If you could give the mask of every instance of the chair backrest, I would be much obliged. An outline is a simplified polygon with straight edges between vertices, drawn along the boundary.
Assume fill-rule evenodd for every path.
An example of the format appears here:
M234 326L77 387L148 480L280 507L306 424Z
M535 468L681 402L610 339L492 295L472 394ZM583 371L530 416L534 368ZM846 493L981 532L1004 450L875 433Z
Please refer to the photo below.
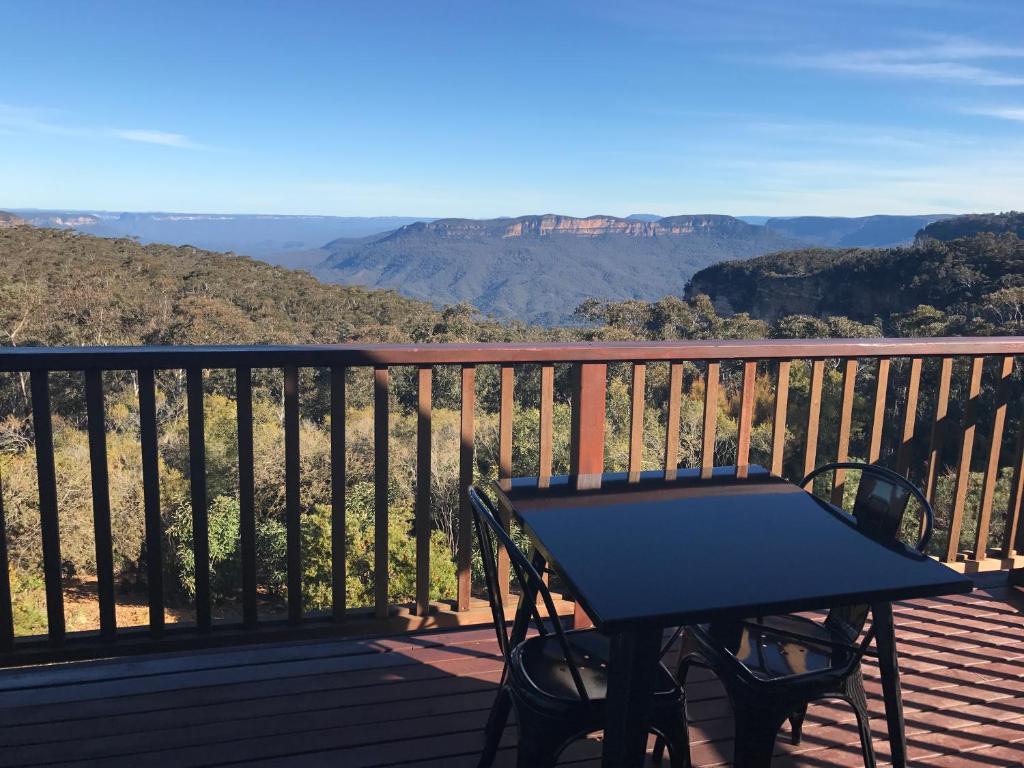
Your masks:
M589 699L550 593L540 574L528 558L516 544L498 518L490 500L482 489L472 485L467 491L473 513L475 529L482 560L489 602L499 645L507 664L512 650L510 628L506 619L502 591L499 587L497 563L497 546L503 547L508 555L512 573L521 588L520 600L527 601L539 633L547 634L549 628L554 632L567 664L572 679L582 700ZM537 607L537 596L542 600L549 622L545 623Z
M931 537L933 525L933 509L920 490L902 475L879 465L850 462L840 462L820 466L807 475L801 482L802 488L811 485L812 494L814 479L839 470L853 470L861 473L851 511L859 528L864 534L888 546L898 541L909 500L914 497L921 509L921 530L915 549L924 552ZM826 623L844 632L852 640L861 634L869 610L869 606L847 606L830 610Z

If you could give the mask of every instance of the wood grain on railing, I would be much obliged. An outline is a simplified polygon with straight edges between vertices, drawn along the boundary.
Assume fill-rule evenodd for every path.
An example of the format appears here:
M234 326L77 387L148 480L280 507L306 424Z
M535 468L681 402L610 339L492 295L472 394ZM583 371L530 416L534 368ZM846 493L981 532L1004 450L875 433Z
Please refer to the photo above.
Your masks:
M878 362L871 426L871 433L868 451L868 463L876 463L880 459L884 422L890 367L890 359L881 357Z
M638 482L642 468L645 400L646 376L646 363L637 362L633 364L632 372L628 474L629 482Z
M936 398L936 405L930 441L927 469L924 492L929 503L934 503L936 487L946 435L948 430L948 410L953 362L953 357L944 357L941 362L940 369L939 386Z
M977 561L986 558L994 492L998 477L999 464L1010 389L1010 383L1014 365L1014 356L1004 356L1001 361L995 395L995 409L992 426L989 435L989 453L983 478L975 547L973 556Z
M374 368L374 441L375 449L374 470L375 474L374 537L374 592L375 612L376 618L386 618L389 611L389 512L390 504L389 481L389 408L390 404L389 369L383 366Z
M467 491L473 480L473 472L475 429L475 368L471 366L463 366L461 372L460 461L460 499L457 553L457 610L464 611L469 609L471 592L472 523L471 510Z
M574 393L570 459L570 473L575 479L576 487L582 489L600 487L604 466L604 454L607 365L600 363L585 363L577 367L576 384Z
M710 477L715 462L714 453L716 439L716 433L718 406L718 397L720 370L720 363L716 361L708 361L706 370L703 415L701 462L701 471L702 477Z
M57 491L49 391L49 375L47 371L36 370L31 372L30 381L33 421L36 445L36 455L44 577L47 608L48 635L51 645L58 646L64 643L65 621L63 606L62 562L61 558Z
M333 365L330 369L330 426L331 505L332 619L339 624L343 620L347 609L346 586L347 564L346 539L346 405L346 367Z
M849 460L849 448L858 361L854 359L847 359L844 365L840 411L840 419L836 462L844 463ZM839 469L833 475L833 486L831 494L832 503L841 506L845 487L845 470Z
M907 475L912 455L912 442L914 438L916 429L917 406L922 366L922 360L919 356L911 359L911 364L908 382L901 439L897 453L896 470L899 474Z
M746 477L748 473L750 447L757 365L756 361L744 361L738 429L736 468L737 476Z
M541 367L540 405L539 422L539 458L538 475L540 484L546 488L552 474L553 432L554 369L553 365L548 364Z
M981 390L984 357L978 356L972 359L969 383L968 399L964 409L964 419L959 461L957 471L947 547L945 558L948 562L955 560L959 550L959 541L970 482L970 471L978 417L978 402Z
M209 574L209 547L205 436L205 421L203 391L203 369L191 367L186 370L187 417L189 440L190 496L192 517L196 621L199 632L208 632L212 626Z
M773 415L772 452L771 459L772 463L771 472L778 476L782 476L783 472L787 423L788 396L790 383L791 361L787 360L779 360L778 367Z
M162 637L164 629L164 617L161 510L155 380L153 368L143 368L138 371L140 432L145 528L145 546L150 635L155 638Z
M429 609L430 575L430 547L432 520L431 510L432 452L432 367L422 365L417 372L417 455L415 528L416 550L416 575L415 610L418 615L425 616Z
M680 407L683 367L682 362L672 362L670 366L666 436L664 459L664 476L666 480L674 480L677 476L679 461L678 455L680 438Z
M254 628L258 622L257 595L256 519L255 502L252 381L251 368L238 368L236 372L236 412L238 455L239 499L239 532L241 556L243 624L249 628Z
M117 629L114 596L113 552L111 534L110 499L106 439L105 406L101 371L92 370L85 373L85 382L91 478L91 491L93 506L93 524L96 561L97 588L101 637L108 642L115 639Z
M808 475L816 466L817 446L818 442L824 371L824 360L819 360L812 361L812 369L809 394L804 465L804 476Z

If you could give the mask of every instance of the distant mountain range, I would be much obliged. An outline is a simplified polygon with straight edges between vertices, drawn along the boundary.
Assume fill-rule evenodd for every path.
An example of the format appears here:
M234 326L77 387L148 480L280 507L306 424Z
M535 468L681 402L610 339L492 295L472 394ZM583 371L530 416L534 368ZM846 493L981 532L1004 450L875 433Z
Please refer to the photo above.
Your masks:
M922 227L941 225L946 215L843 217L733 217L721 215L669 216L635 213L623 218L611 216L572 217L551 214L492 219L418 219L414 217L353 217L119 212L15 209L12 214L37 227L72 229L104 237L133 237L144 243L163 243L234 252L282 266L307 269L324 281L394 289L408 296L441 304L465 301L499 317L546 323L564 323L585 298L654 300L665 295L682 295L689 279L698 271L716 263L811 247L888 247L911 243Z
M687 299L703 293L711 298L717 310L726 316L741 311L772 323L785 316L802 315L814 317L843 316L866 323L926 305L943 312L958 313L967 318L998 313L997 307L1015 307L1000 316L1001 323L1020 316L1019 307L1024 285L1024 213L1010 212L1001 214L972 214L932 223L919 232L914 245L886 248L806 249L714 264L696 273L684 293ZM997 327L993 333L1006 333Z
M370 217L304 216L143 212L108 212L102 211L17 209L13 212L36 227L71 229L103 237L134 237L142 243L186 244L213 251L229 251L254 257L282 266L299 267L313 266L324 257L318 249L326 243L340 237L361 237L397 228L420 219L400 216Z
M485 220L451 219L414 223L385 234L357 240L341 239L325 245L326 259L316 273L322 280L394 289L414 298L443 302L466 301L493 315L545 323L565 322L580 303L591 297L615 299L653 299L682 291L690 277L702 267L724 260L749 257L803 245L798 241L728 216L710 215L663 217L654 221L603 216L580 218L552 215Z

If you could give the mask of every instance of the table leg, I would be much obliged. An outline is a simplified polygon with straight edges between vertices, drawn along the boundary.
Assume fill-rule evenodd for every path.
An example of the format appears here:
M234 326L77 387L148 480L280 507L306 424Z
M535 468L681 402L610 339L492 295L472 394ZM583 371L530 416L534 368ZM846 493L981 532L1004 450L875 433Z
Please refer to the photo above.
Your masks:
M872 605L873 625L875 629L876 641L886 714L893 768L905 768L907 761L907 749L901 692L892 609L888 602Z
M656 627L620 632L611 635L607 708L607 716L602 757L602 768L638 768L644 760L654 692L662 631Z

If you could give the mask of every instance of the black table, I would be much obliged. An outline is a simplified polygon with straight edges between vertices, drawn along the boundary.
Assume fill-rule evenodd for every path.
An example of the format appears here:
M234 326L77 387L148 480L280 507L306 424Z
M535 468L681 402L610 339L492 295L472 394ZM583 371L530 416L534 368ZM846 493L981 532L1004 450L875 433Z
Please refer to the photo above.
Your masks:
M683 469L676 480L665 481L660 473L645 473L637 483L628 483L625 475L606 475L600 489L576 491L569 478L552 478L548 487L540 488L535 477L501 482L496 488L497 502L520 522L541 557L557 572L601 632L611 637L607 720L602 765L629 768L642 763L655 673L664 627L858 604L871 604L894 766L906 765L906 745L890 601L970 592L971 580L903 545L883 546L859 532L853 519L794 485L752 465L741 478L732 467L716 468L709 478Z

